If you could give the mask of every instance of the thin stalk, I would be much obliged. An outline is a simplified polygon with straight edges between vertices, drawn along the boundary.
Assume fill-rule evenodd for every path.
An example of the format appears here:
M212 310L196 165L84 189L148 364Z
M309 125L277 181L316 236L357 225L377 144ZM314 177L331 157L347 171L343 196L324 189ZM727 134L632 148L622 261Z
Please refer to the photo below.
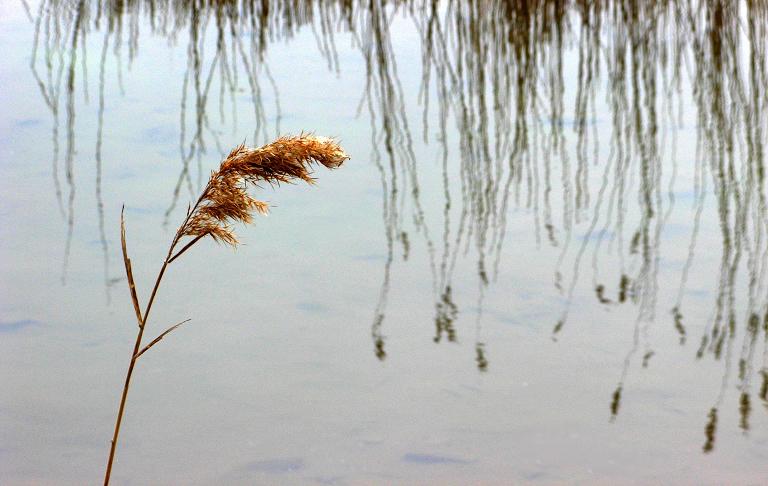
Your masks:
M150 310L163 276L168 265L167 257L157 277L151 296L144 313L141 324L138 331L135 343L129 364L121 397L113 436L104 480L104 486L108 486L109 482L122 420L133 371L138 358L147 319ZM175 239L170 251L176 243Z
M111 443L110 452L107 465L104 482L104 486L109 484L111 472L123 415L133 370L137 359L135 355L139 352L144 329L142 325L138 332L134 348L126 376L119 407L113 436Z
M171 263L179 257L191 247L198 241L209 234L205 233L199 235L192 240L188 243L180 250L168 260L169 265Z
M198 207L208 192L209 186L207 186L193 208L189 209L185 219L177 231L159 272L143 314L139 312L140 307L135 289L135 283L133 278L131 264L127 254L127 246L125 240L124 214L121 212L121 240L126 272L132 299L139 323L139 328L126 375L119 406L105 474L104 486L108 486L110 478L121 425L133 372L136 363L141 354L141 345L146 323L163 277L169 264L201 238L195 238L180 251L177 255L172 257L174 250L182 236L182 230L188 222L192 214Z

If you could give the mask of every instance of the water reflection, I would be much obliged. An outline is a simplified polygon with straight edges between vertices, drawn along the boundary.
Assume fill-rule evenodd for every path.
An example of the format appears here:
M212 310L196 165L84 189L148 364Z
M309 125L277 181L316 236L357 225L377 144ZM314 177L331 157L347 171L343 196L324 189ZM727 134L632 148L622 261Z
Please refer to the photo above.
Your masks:
M184 191L193 193L202 180L201 159L213 145L220 154L222 126L237 131L237 92L247 85L255 139L265 139L280 128L279 92L264 56L271 42L291 38L303 25L313 30L319 51L332 71L342 71L335 45L340 30L352 37L365 65L366 85L359 109L368 113L371 126L371 157L381 177L382 215L387 254L370 332L375 356L385 360L387 307L395 258L408 259L414 246L425 249L432 281L435 343L457 343L463 332L454 275L462 256L471 255L476 270L475 365L483 372L490 366L482 331L484 294L502 269L510 212L516 208L530 215L532 236L538 244L557 249L552 282L563 302L551 336L564 344L579 290L584 268L589 266L594 299L600 307L635 306L632 334L615 391L609 399L610 419L617 420L632 365L653 366L651 336L655 326L671 326L681 346L698 338L697 357L723 361L721 385L705 423L705 453L715 449L718 414L735 365L741 429L749 431L754 378L761 380L758 398L768 408L768 350L758 351L768 332L768 224L764 145L768 110L768 8L764 2L579 2L540 0L534 2L304 1L128 2L44 0L36 13L31 68L52 118L52 173L60 211L69 228L65 249L65 270L75 219L75 102L78 69L82 70L82 96L88 100L87 33L104 31L100 54L97 143L95 149L97 212L106 283L111 281L101 190L105 63L111 47L120 77L125 49L130 60L139 55L139 24L146 17L153 32L175 40L186 36L187 56L180 101L179 175L167 211L170 215ZM689 278L698 254L716 250L698 248L708 208L715 209L721 245L711 316L702 336L692 336L686 319ZM416 130L409 121L390 28L395 13L413 20L421 46L421 126ZM689 211L692 225L673 308L659 309L659 280L665 231L674 211ZM440 161L441 212L428 214L423 207L418 165L414 147L420 137L424 144L436 143ZM677 133L684 128L684 106L694 106L696 125L696 156L679 155ZM679 174L691 171L684 159L692 162L691 198L681 198ZM277 103L268 109L263 102L263 85L267 82ZM203 49L210 38L216 39L213 53ZM64 119L63 153L60 122Z

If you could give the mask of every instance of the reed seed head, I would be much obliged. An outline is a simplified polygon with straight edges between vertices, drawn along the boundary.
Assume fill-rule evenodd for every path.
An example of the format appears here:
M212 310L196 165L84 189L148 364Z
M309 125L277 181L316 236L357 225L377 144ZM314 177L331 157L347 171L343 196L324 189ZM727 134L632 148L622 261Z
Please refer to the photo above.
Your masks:
M258 186L264 182L271 184L292 183L299 179L311 184L315 181L311 176L312 163L318 163L330 169L338 168L349 157L333 139L306 134L296 136L284 136L260 148L250 148L240 144L222 162L218 170L212 172L209 182L179 231L179 237L185 236L202 237L210 235L215 241L235 246L239 243L230 224L235 222L252 223L254 213L267 214L269 205L248 195L249 186Z

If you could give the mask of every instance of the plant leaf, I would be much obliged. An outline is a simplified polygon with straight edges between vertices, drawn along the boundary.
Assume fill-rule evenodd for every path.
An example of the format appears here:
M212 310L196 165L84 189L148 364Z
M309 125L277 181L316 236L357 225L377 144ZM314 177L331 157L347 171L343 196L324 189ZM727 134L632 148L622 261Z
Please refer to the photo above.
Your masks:
M136 360L144 353L161 340L168 334L185 323L190 321L192 319L187 319L172 326L166 330L157 337L138 352L134 355L133 359Z
M141 312L134 279L132 272L132 268L130 259L127 254L126 235L124 215L124 204L121 210L121 239L122 253L125 266L128 283L135 314L140 328L143 327L143 318Z

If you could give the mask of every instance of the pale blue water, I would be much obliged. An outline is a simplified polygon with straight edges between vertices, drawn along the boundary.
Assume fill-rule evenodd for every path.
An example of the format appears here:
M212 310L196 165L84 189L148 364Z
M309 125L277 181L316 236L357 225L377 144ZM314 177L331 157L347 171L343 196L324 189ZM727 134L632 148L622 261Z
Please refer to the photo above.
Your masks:
M339 171L317 171L317 186L267 187L258 195L273 205L272 214L237 232L245 243L234 252L205 240L171 266L146 331L150 338L182 319L193 319L140 358L131 389L113 473L113 484L394 484L633 483L760 484L768 477L768 418L766 350L768 267L764 141L768 114L764 7L727 9L716 29L678 4L624 23L612 3L585 27L575 6L568 4L566 21L541 4L531 13L503 11L495 1L474 9L462 2L443 3L434 17L427 2L401 5L273 2L264 25L242 5L220 18L223 50L218 48L215 10L165 2L131 4L121 17L98 2L43 1L0 4L0 391L0 484L89 484L101 481L122 383L136 331L119 249L119 208L126 207L128 244L140 297L144 301L186 206L229 149L243 141L256 146L281 133L308 131L337 137L352 158Z

